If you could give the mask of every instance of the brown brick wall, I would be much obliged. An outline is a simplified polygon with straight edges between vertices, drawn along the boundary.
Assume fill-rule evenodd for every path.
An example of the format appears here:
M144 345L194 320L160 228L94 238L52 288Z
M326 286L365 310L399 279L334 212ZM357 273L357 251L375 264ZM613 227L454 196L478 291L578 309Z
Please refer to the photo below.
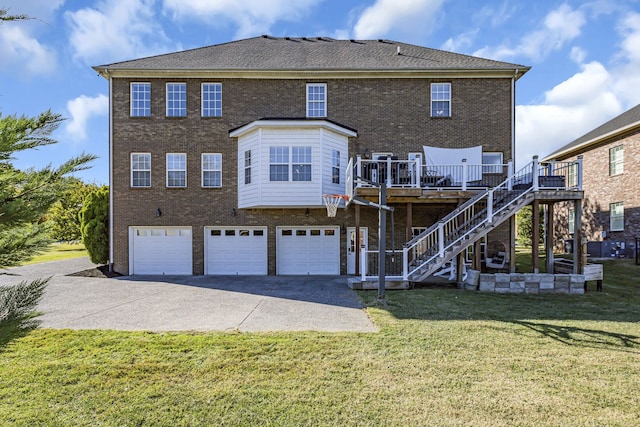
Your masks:
M118 79L112 80L113 114L114 269L123 273L128 273L128 227L133 225L160 226L176 225L193 227L193 248L194 274L203 274L203 226L268 225L269 274L275 274L275 227L281 225L354 225L354 208L339 212L335 219L327 218L325 209L311 209L309 218L304 215L306 209L257 209L239 210L234 218L230 211L237 206L237 140L228 136L229 130L262 118L300 118L305 116L306 84L314 80L188 79ZM430 118L430 79L339 79L326 81L328 118L358 131L358 137L350 141L350 156L369 151L391 151L405 159L408 152L421 152L423 144L459 148L482 145L486 151L503 151L505 161L511 158L511 79L452 79L452 86L452 118ZM200 155L205 152L223 153L222 189L203 189L200 185ZM187 189L167 189L165 185L165 154L172 152L187 152ZM200 86L202 82L222 82L223 116L219 118L201 118L200 113ZM130 156L131 152L150 152L152 159L152 188L132 189L130 185ZM187 82L187 118L165 118L165 86L166 82ZM131 81L151 83L151 118L133 118L129 116L129 85ZM442 207L420 207L414 208L413 225L430 225L434 218L443 216ZM362 207L362 225L370 228L370 247L375 247L377 228L377 211ZM342 272L345 273L345 241L342 237ZM405 235L403 225L396 228L397 242ZM396 215L396 223L403 220L402 207ZM162 216L155 217L156 208L161 208Z
M583 155L583 186L585 197L583 202L582 231L585 238L589 241L604 241L633 243L636 237L640 237L640 182L634 173L640 168L640 131L635 131L594 147L579 154ZM566 225L568 209L574 204L565 203L556 205L556 227L554 231L556 242L559 248L564 239L570 238ZM624 173L613 176L609 176L609 149L620 145L624 145ZM625 222L624 231L610 231L610 203L624 202L624 218ZM575 160L578 154L572 157L563 161ZM607 233L603 238L603 231Z

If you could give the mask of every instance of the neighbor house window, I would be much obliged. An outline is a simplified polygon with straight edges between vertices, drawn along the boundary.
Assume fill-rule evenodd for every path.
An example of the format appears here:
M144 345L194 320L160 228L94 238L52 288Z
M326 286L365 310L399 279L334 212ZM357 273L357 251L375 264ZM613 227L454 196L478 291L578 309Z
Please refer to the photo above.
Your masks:
M222 154L202 153L202 187L212 188L213 187L222 187Z
M166 88L166 117L186 117L186 83L167 83Z
M311 154L312 152L311 147L295 147L270 147L270 181L311 181L312 177Z
M251 150L246 150L244 154L244 183L246 184L250 184L251 182Z
M568 209L568 232L572 235L575 231L575 208L571 207L569 208Z
M202 105L202 117L222 117L222 83L203 83L201 91Z
M130 115L133 117L149 117L151 114L151 83L131 83L130 88Z
M131 187L151 187L151 157L150 153L131 153Z
M431 117L451 117L451 83L431 83Z
M578 164L576 163L571 163L568 167L568 175L567 180L569 188L570 187L576 187L578 184Z
M336 184L340 184L340 151L336 150L332 150L332 183Z
M623 202L618 202L610 204L610 231L624 231L624 206Z
M624 169L624 149L623 145L619 145L621 146L614 147L609 150L610 164L610 176L617 175L623 173Z
M482 152L482 165L483 163L482 172L485 173L502 173L503 169L502 167L503 163L503 153L499 152Z
M171 188L186 187L186 153L168 153L166 156L166 186Z
M307 117L327 117L327 85L314 83L315 84L307 84Z

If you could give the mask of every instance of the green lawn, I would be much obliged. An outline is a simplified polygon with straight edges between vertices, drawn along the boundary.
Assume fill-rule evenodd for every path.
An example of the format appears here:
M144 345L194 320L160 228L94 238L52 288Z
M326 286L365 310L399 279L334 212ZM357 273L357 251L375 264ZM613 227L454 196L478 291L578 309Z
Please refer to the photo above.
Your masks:
M50 245L48 249L37 255L29 261L23 263L22 265L24 265L55 261L73 258L88 256L86 249L82 243L55 243Z
M640 268L629 260L605 261L605 292L582 295L502 295L438 288L388 292L389 306L375 306L376 291L359 293L370 306L367 311L380 329L380 333L158 333L99 331L38 330L0 345L0 425L214 426L297 425L364 426L625 426L640 425L640 286L637 278Z

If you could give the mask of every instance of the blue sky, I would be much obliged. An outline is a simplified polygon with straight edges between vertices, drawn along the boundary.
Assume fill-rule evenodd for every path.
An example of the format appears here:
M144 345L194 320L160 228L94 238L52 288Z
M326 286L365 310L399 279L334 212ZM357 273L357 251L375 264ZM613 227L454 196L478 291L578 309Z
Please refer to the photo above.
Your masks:
M26 14L37 19L0 25L0 111L3 115L18 114L35 115L50 108L68 118L55 135L60 143L19 157L15 163L22 168L57 164L84 151L101 156L92 169L78 175L86 181L107 184L108 180L108 82L95 74L91 66L214 44L265 34L277 36L325 36L337 38L375 39L384 38L531 66L531 70L517 82L516 138L518 166L523 166L535 153L544 156L640 102L640 2L635 0L556 1L486 0L70 0L0 0L0 8L8 8L11 14Z

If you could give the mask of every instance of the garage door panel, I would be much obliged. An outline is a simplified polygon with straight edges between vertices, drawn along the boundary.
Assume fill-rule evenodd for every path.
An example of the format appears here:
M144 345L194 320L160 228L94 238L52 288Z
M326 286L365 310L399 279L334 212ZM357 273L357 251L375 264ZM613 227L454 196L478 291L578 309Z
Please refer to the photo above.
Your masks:
M340 271L340 237L338 227L280 227L277 233L277 274L282 275L312 274L316 275L337 275Z
M205 236L207 249L205 254L206 274L215 275L264 275L268 274L267 259L267 232L266 227L252 228L207 228Z
M134 227L130 231L130 251L131 273L137 275L157 274L180 275L192 275L192 242L191 229L187 227L173 228Z

